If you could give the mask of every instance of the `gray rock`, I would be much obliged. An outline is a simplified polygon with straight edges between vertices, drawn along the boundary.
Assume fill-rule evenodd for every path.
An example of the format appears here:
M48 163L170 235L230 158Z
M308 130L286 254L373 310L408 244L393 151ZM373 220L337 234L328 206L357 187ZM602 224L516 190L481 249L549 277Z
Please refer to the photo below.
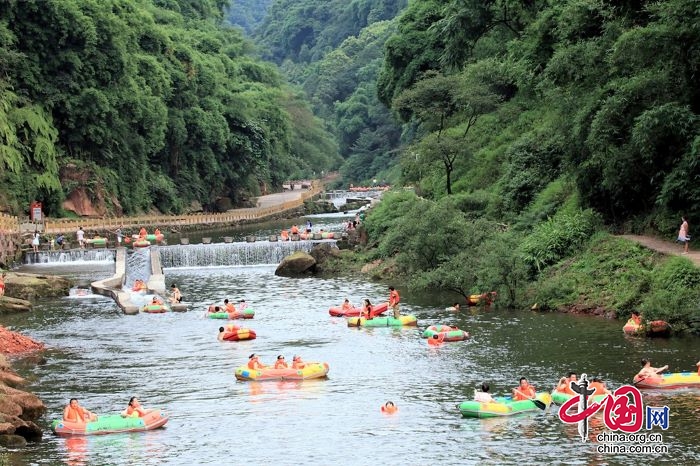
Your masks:
M275 275L279 276L292 277L304 276L310 273L315 273L316 265L316 259L308 253L301 251L296 251L296 252L284 258L280 263L275 271Z

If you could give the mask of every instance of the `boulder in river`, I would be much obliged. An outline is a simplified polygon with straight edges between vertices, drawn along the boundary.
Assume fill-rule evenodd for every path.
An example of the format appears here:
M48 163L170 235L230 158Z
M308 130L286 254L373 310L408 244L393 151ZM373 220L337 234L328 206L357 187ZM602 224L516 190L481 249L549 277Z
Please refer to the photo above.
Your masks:
M50 275L42 275L23 273L8 273L5 279L5 295L30 301L36 298L57 297L68 296L72 284L71 280L62 277Z
M301 251L297 251L282 260L275 271L275 275L279 276L292 277L304 276L310 273L314 273L316 269L316 259L308 253Z

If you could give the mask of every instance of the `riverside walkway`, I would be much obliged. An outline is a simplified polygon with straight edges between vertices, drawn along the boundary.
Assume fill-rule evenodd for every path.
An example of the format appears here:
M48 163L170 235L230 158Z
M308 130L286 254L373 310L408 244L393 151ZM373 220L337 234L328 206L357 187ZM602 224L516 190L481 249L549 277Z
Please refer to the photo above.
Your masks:
M73 219L57 219L47 218L38 229L44 234L75 233L80 226L84 230L99 231L113 231L118 228L129 229L144 227L166 227L175 228L192 225L213 224L227 224L260 220L273 215L301 207L305 201L318 195L324 190L321 181L313 181L308 189L292 190L258 197L256 207L235 209L219 213L201 213L182 215L146 215L119 217L87 218ZM21 227L16 218L5 218L5 229L17 229Z

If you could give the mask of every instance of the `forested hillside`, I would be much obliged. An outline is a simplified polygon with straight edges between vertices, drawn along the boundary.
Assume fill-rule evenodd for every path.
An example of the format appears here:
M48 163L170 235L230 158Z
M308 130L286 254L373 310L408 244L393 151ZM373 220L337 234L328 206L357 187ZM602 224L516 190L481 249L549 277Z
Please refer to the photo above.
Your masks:
M341 154L346 160L341 170L344 183L366 182L376 177L398 179L397 150L401 134L401 127L388 110L377 98L376 83L384 58L384 43L395 30L394 18L407 6L407 0L385 0L377 1L355 0L277 0L268 8L268 15L254 35L265 56L279 64L287 79L303 88L310 99L316 114L321 117L338 141Z
M237 30L222 27L224 0L121 1L115 0L30 0L6 3L0 11L0 158L1 204L14 213L22 213L32 199L43 201L47 215L61 215L64 200L90 200L98 215L140 212L154 207L165 213L195 208L229 207L268 187L280 186L284 178L310 176L338 165L337 147L300 95L286 87L274 66L248 55L253 48Z
M229 23L241 27L249 35L258 27L265 17L268 9L273 0L231 0L225 12L226 19Z
M700 91L695 81L700 70L700 9L694 0L619 2L604 0L548 1L540 0L429 0L413 2L399 20L398 32L387 42L386 59L379 82L379 98L419 130L410 148L405 151L404 168L408 180L419 183L424 193L436 198L457 191L486 201L486 210L504 212L500 218L511 221L551 184L571 181L581 197L581 206L594 208L609 223L620 225L630 222L667 231L676 227L681 213L700 219L699 109Z

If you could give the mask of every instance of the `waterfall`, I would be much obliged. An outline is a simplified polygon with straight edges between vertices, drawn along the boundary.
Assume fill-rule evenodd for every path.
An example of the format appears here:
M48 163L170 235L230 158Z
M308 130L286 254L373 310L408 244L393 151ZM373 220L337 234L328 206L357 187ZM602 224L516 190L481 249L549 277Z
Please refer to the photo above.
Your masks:
M303 241L264 242L241 243L226 243L187 245L158 246L162 265L165 268L220 266L238 266L272 264L278 264L286 256L298 250L309 251L317 241Z
M107 262L115 260L115 249L77 249L53 251L25 252L24 264L54 264L84 261L99 262Z
M124 286L124 289L130 290L133 286L135 280L140 279L147 283L151 273L150 248L141 248L128 251L126 259L126 274Z

